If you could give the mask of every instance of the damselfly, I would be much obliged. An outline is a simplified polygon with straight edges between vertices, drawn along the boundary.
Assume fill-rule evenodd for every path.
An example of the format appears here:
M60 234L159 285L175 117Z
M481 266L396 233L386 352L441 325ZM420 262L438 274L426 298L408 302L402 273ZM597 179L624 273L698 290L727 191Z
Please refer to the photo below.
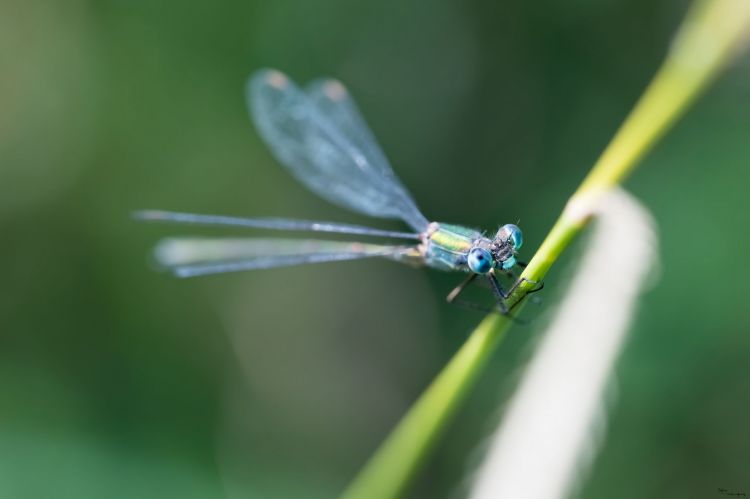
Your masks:
M171 238L162 240L154 251L157 261L180 277L184 277L313 263L380 257L450 271L460 271L468 274L467 278L448 295L448 301L454 301L469 282L481 275L487 279L502 313L509 312L505 301L520 282L516 280L508 290L504 289L496 275L502 273L513 277L512 270L519 263L515 257L523 242L522 231L514 224L503 225L491 238L472 228L429 221L420 211L409 193L397 177L345 88L340 82L331 79L317 80L301 91L287 76L276 70L261 70L249 79L246 88L246 98L253 121L277 160L308 188L326 200L369 216L402 220L413 229L408 232L398 232L340 223L271 218L243 218L150 210L136 213L136 217L144 220L265 229L368 236L404 241L400 244L380 244L318 240L242 238L235 239Z

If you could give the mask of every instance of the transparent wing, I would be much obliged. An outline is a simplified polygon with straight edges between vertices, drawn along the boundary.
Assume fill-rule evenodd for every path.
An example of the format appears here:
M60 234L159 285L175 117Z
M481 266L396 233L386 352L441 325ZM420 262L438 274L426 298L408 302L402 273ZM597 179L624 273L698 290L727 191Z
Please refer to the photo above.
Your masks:
M397 178L342 85L322 82L313 85L308 96L282 73L274 70L265 70L257 73L249 80L247 87L247 99L254 122L276 158L299 180L318 195L334 203L371 216L402 219L418 232L424 231L429 223L418 209L410 195Z
M381 148L363 118L356 104L343 84L336 79L319 79L310 83L305 90L309 98L321 114L327 118L336 129L356 146L369 159L373 169L385 177L393 179L402 188Z
M373 257L383 257L398 260L414 255L414 248L406 246L391 246L346 242L311 240L277 239L231 238L212 239L206 238L169 238L161 241L153 253L159 265L170 270L180 277L187 277L247 270L263 269L304 264L351 260Z
M280 218L245 218L215 215L206 215L156 210L146 210L136 212L132 215L139 220L203 225L214 225L292 231L307 231L356 235L410 239L419 239L419 235L414 233L380 230L362 226L329 222L310 221Z

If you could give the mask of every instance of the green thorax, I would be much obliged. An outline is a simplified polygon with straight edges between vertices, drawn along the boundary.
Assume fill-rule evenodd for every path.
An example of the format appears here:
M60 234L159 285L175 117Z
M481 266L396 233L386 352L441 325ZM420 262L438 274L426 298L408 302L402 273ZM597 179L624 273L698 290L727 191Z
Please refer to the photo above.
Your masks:
M446 270L469 270L466 266L466 257L468 252L476 243L478 239L485 239L479 231L461 226L446 224L437 224L433 232L428 233L423 247L425 263L433 267Z

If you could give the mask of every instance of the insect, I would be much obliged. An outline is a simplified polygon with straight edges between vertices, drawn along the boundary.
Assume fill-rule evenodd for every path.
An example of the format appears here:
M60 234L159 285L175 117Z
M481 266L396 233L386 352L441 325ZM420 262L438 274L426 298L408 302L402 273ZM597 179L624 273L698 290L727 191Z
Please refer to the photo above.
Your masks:
M519 263L515 257L523 244L522 231L514 224L503 225L491 238L472 228L429 221L421 212L393 170L344 86L335 79L314 80L305 90L299 89L284 73L269 69L257 72L247 81L246 96L251 116L259 132L278 161L309 189L330 202L369 216L402 220L412 229L408 232L389 231L348 224L275 218L242 218L151 210L138 212L134 216L142 220L335 234L381 238L401 242L384 244L322 240L247 238L170 238L162 240L154 250L158 263L182 277L314 263L378 257L445 270L468 273L468 277L447 296L448 302L454 302L469 282L480 276L488 281L501 314L508 314L507 298L522 281L518 280L506 291L496 274L512 275L512 269Z

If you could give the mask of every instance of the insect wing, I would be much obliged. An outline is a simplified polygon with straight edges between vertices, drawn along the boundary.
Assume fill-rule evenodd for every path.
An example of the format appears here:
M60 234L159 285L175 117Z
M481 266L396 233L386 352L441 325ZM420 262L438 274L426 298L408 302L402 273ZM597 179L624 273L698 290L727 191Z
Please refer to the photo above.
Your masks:
M254 122L276 158L299 180L319 196L334 203L370 216L402 219L420 233L429 223L419 211L411 197L398 180L345 90L341 93L326 91L324 83L318 92L314 86L310 96L304 93L282 73L274 70L264 70L252 77L247 84L247 99Z
M279 218L246 218L218 215L210 215L158 210L144 210L133 213L135 219L153 222L166 222L197 225L222 226L264 229L286 231L305 231L393 238L408 239L419 239L419 234L375 229L363 226L330 222L314 221Z
M315 263L361 259L371 257L384 257L398 260L403 255L409 254L414 250L410 247L379 245L346 242L311 240L243 238L169 238L161 241L156 247L154 255L159 266L172 271L179 277L189 277L246 270L252 270Z
M339 131L359 149L367 157L372 168L394 184L394 190L405 190L395 175L382 150L363 118L351 96L342 83L334 79L320 79L312 82L305 88L306 93L321 115L325 116L335 128Z

